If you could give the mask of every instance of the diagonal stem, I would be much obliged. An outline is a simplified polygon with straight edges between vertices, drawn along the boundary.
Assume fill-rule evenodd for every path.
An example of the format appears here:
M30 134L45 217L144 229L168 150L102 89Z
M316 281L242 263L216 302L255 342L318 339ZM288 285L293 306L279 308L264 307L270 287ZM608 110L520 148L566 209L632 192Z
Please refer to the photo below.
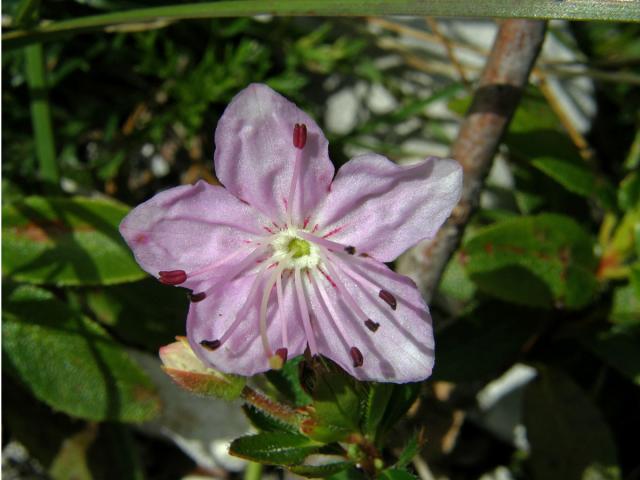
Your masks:
M468 221L477 207L483 184L501 140L517 107L533 66L540 51L546 29L546 22L533 20L517 20L511 19L502 23L482 74L471 105L456 139L451 148L451 156L462 164L464 171L462 198L450 217L433 240L421 243L399 259L398 270L416 280L427 300L432 298L446 264L458 245Z

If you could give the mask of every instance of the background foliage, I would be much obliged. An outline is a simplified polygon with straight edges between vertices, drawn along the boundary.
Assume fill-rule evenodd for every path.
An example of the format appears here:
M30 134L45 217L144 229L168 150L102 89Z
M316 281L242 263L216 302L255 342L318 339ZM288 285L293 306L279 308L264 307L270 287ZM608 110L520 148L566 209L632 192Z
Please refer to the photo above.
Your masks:
M4 467L23 468L26 478L182 478L197 467L175 446L143 434L136 425L157 416L163 407L158 389L131 351L155 352L183 332L187 300L183 292L156 284L137 267L116 228L129 208L165 188L203 178L212 183L212 132L229 99L250 82L266 82L320 120L328 117L327 97L345 88L366 93L381 86L397 103L383 112L364 103L350 129L329 131L332 158L338 166L357 151L372 149L400 161L422 154L411 140L419 137L445 149L470 99L472 68L464 76L449 73L456 60L447 54L427 54L396 40L424 29L370 19L262 18L170 22L158 29L139 24L108 34L96 33L3 52L2 208L3 338L3 442L16 441L27 447L30 463L6 459ZM260 433L238 439L230 447L236 455L267 464L286 465L294 474L359 479L369 470L386 479L435 478L599 479L640 478L635 433L640 426L640 355L638 331L640 324L640 91L640 30L637 25L582 23L551 31L556 36L572 34L582 75L594 80L597 112L587 136L575 138L538 82L529 86L505 140L500 159L512 182L506 185L489 176L484 200L447 270L432 306L436 324L437 366L433 378L421 385L356 384L330 366L289 362L284 370L257 380L262 390L299 410L277 414L252 402L243 408ZM137 6L135 1L91 0L42 3L42 18L71 17ZM488 394L500 384L512 390L491 405ZM3 2L3 13L16 16L25 2ZM514 384L513 372L528 372L529 380ZM435 79L431 89L413 88L427 78ZM448 106L448 115L430 107L436 104ZM327 462L320 467L310 461L321 457Z

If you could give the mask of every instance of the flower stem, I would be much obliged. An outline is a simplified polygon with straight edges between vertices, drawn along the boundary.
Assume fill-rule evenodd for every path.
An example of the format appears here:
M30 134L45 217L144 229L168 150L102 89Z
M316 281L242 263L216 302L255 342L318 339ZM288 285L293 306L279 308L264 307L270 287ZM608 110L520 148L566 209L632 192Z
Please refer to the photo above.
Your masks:
M262 464L255 462L249 462L246 468L243 476L244 480L260 480L262 477L262 472L263 468Z

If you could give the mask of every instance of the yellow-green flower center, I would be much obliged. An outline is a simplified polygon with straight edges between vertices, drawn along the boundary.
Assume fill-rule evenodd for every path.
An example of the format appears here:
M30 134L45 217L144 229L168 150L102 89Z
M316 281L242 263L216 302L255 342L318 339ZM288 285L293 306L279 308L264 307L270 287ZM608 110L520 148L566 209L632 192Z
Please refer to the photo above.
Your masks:
M299 258L305 256L309 256L311 249L309 242L300 238L292 238L289 242L287 246L288 252L293 254L293 258Z

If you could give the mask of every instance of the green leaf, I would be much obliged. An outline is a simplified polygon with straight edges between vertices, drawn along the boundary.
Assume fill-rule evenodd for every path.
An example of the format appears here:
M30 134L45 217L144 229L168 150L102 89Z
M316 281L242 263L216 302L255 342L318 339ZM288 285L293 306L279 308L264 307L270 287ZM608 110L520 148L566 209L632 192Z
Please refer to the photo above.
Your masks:
M580 308L589 303L595 294L597 286L595 271L597 262L593 254L593 241L581 226L566 216L551 214L543 214L536 216L527 216L508 219L478 230L464 243L463 250L467 258L467 272L482 291L501 299L518 304L540 307L552 307Z
M600 332L583 338L583 343L605 362L616 369L636 384L640 386L640 333L636 327L636 330Z
M539 377L526 388L524 404L524 420L531 449L530 461L534 479L546 480L584 478L585 473L611 469L615 470L617 465L615 445L610 431L598 410L580 388L565 374L545 367L539 370Z
M286 432L295 434L299 434L299 428L295 425L287 423L271 415L269 415L263 410L261 410L252 405L244 404L242 408L253 426L264 432Z
M418 452L420 448L419 434L415 433L409 440L407 444L401 453L395 465L398 468L403 468L410 464L415 456Z
M486 302L451 325L444 328L438 335L438 352L432 380L455 382L468 382L492 378L517 360L524 344L539 331L543 318L539 311L496 302Z
M378 478L382 480L415 480L418 478L412 474L405 470L394 468L391 469L388 469L381 472Z
M623 326L640 326L640 293L635 287L633 283L627 285L618 287L613 290L613 298L612 307L609 316L609 320L614 323Z
M393 392L393 385L386 383L370 383L369 389L364 406L362 432L372 438L376 440L379 425L383 418Z
M387 408L378 428L378 435L386 433L407 411L414 403L420 394L422 383L418 383L393 384L393 390Z
M624 178L620 184L620 187L618 191L618 203L621 209L624 211L630 210L637 207L640 203L640 173L637 171L633 171Z
M298 357L288 360L281 370L271 370L265 374L270 383L280 392L285 399L295 406L304 406L310 404L312 401L311 397L304 391L300 383L299 372L299 364L304 359L303 355Z
M154 417L159 412L160 404L154 388L147 376L128 356L122 347L109 338L101 327L75 312L44 290L33 287L21 287L15 291L4 301L2 334L4 363L11 373L21 380L38 399L67 414L91 420L114 420L128 422L140 422Z
M30 197L3 207L2 211L3 225L2 253L4 258L2 268L4 274L15 280L38 284L65 285L89 285L122 283L141 279L146 275L137 265L131 253L118 232L118 224L128 212L128 208L118 203L100 199L77 198L73 199Z
M314 422L304 422L304 433L311 437L325 442L343 439L351 433L359 431L360 417L360 406L361 398L357 390L358 386L352 378L342 371L323 370L317 373L316 382L312 394L314 411Z
M319 464L307 464L290 466L288 469L295 474L309 478L325 478L329 476L337 474L354 466L353 462L346 461L330 462ZM306 460L311 460L311 457Z
M231 444L229 451L232 455L261 463L279 465L290 465L302 463L307 456L317 451L323 445L304 436L290 433L280 432L268 432L247 436L234 440Z
M90 446L95 440L97 432L97 424L91 424L84 430L76 434L69 438L64 442L49 471L50 476L55 480L92 480L92 476L87 461L87 452Z
M173 341L176 334L183 331L188 307L188 300L184 290L170 287L161 284L154 279L149 278L141 281L106 287L91 288L86 295L86 302L95 319L105 325L119 337L128 343L143 347L155 353L162 346Z
M532 165L539 169L562 185L568 190L581 196L590 197L594 194L594 190L596 186L596 177L583 163L571 162L564 159L551 157L539 157L532 160Z

